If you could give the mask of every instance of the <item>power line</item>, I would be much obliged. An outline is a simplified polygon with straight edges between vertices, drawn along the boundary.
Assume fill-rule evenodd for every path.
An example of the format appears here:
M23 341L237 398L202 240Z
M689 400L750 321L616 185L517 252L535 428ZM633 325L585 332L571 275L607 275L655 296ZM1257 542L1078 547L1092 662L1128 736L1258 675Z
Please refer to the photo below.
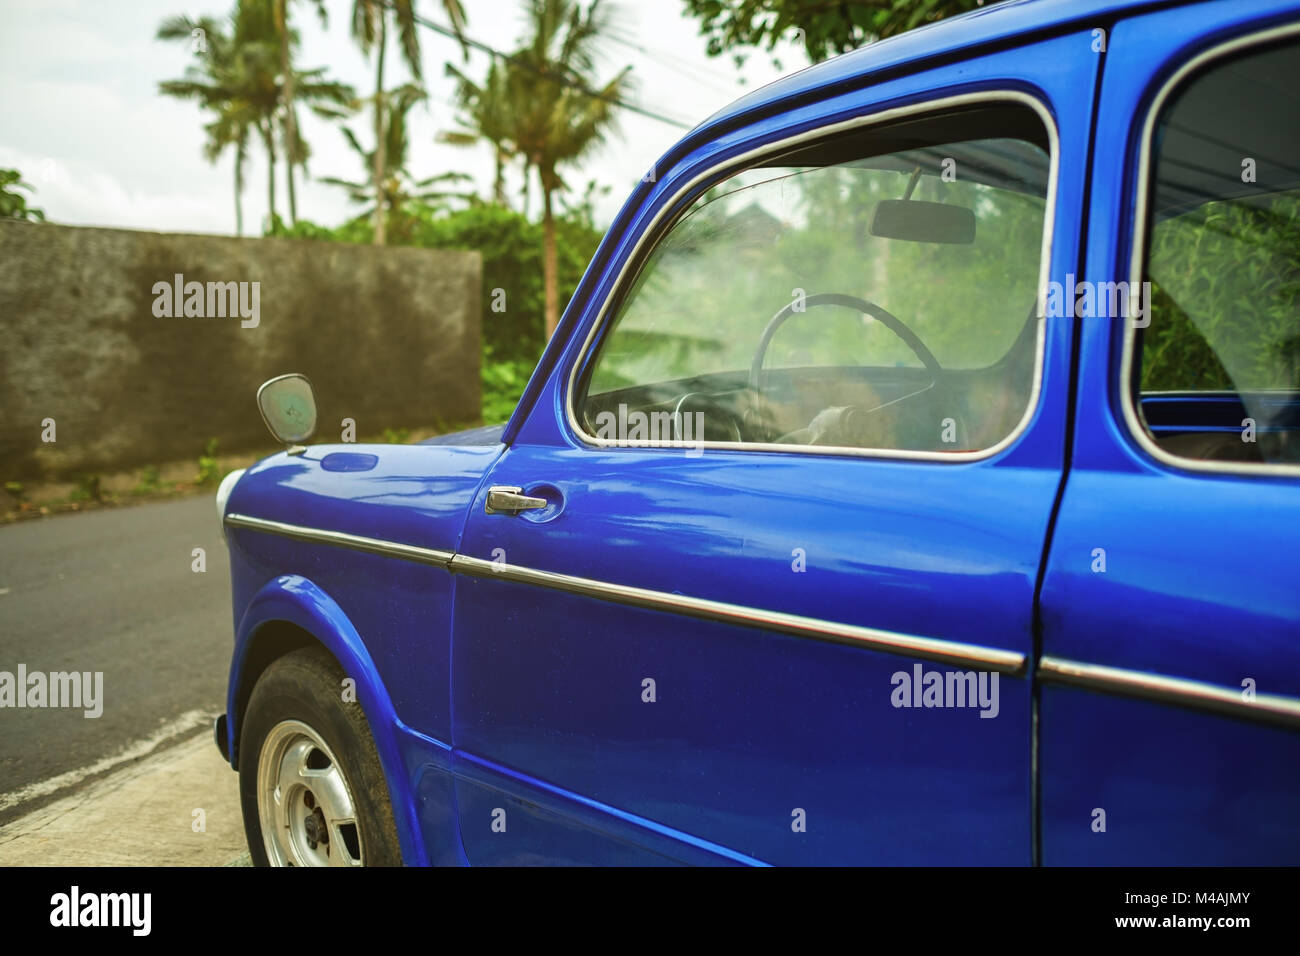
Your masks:
M615 28L610 30L607 35L612 42L632 49L651 59L680 72L699 82L713 81L713 83L733 84L732 88L716 87L720 92L734 92L735 75L715 70L705 65L687 59L677 54L661 48L650 48L638 42L635 34Z
M711 91L734 98L735 92L724 88L715 81L702 74L697 74L687 67L673 62L666 55L659 52L653 52L632 42L616 37L610 37L611 42L627 47L656 62L662 68L676 73L694 83Z
M582 84L563 74L534 65L515 55L505 53L487 44L414 13L411 17L416 24L517 67L527 70L591 98L605 101L651 119L683 129L692 129L693 125L655 112L622 99L616 96L606 96L591 90ZM384 9L395 10L391 0L380 0Z

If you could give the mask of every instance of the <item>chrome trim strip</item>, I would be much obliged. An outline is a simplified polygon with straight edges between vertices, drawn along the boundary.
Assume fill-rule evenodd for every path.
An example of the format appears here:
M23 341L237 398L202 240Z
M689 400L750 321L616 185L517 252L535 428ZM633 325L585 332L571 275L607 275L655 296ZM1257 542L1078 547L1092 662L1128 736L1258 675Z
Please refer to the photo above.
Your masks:
M1251 701L1243 699L1241 690L1189 679L1169 677L1152 673L1086 663L1045 655L1039 662L1038 673L1044 680L1087 689L1164 702L1199 710L1211 711L1270 723L1300 727L1300 699L1279 695L1259 694Z
M307 542L341 547L446 568L449 572L487 578L500 578L631 606L666 611L698 618L873 649L899 655L960 666L973 666L1018 677L1025 669L1025 657L1022 653L827 621L819 619L577 577L345 533L305 527L232 513L225 517L226 524Z
M638 448L692 449L705 448L951 462L968 462L990 457L1010 446L1026 430L1039 405L1045 346L1045 302L1053 241L1059 165L1059 133L1052 114L1040 100L1021 91L1008 89L950 96L873 113L808 131L762 146L704 170L670 194L652 220L644 228L614 280L567 375L564 400L566 420L574 435L587 447L624 447L628 443L587 434L578 421L574 403L577 372L591 351L595 337L606 324L610 304L627 282L636 278L627 274L632 265L640 266L642 249L652 237L656 243L662 238L658 233L673 205L707 179L740 171L764 156L861 127L881 124L921 113L937 113L951 108L977 104L1017 103L1029 106L1039 117L1048 133L1050 156L1038 285L1038 315L1034 378L1023 417L1006 437L987 449L967 452L940 452L763 443L646 441L637 443Z
M226 525L254 530L302 541L329 545L447 568L452 559L453 553L334 531L305 527L233 513L225 516Z
M631 606L671 612L701 619L870 648L878 651L961 666L973 666L1014 676L1023 673L1026 655L1017 652L904 634L676 594L616 584L475 558L458 554L452 559L450 571L478 577L499 578Z
M1249 47L1300 34L1300 24L1290 24L1239 37L1213 47L1193 57L1177 69L1157 92L1145 117L1139 151L1133 244L1128 277L1130 284L1130 315L1136 314L1134 297L1140 294L1147 240L1147 219L1150 185L1151 150L1156 120L1174 88L1192 73L1210 62ZM1268 463L1251 465L1193 459L1173 454L1161 448L1149 435L1139 416L1128 384L1132 379L1136 329L1131 322L1125 321L1124 339L1118 384L1123 417L1132 437L1149 456L1165 464L1191 471L1250 476L1273 475L1300 476L1300 465Z
M479 577L504 579L625 605L682 614L690 617L868 648L882 652L958 666L973 666L1014 676L1024 673L1025 657L1022 653L853 625L555 573L345 533L304 527L232 513L225 517L226 524L303 541L347 548L446 568L450 572ZM1300 698L1260 693L1251 701L1242 698L1240 690L1193 680L1044 656L1039 661L1038 674L1044 681L1153 700L1289 726L1300 726Z

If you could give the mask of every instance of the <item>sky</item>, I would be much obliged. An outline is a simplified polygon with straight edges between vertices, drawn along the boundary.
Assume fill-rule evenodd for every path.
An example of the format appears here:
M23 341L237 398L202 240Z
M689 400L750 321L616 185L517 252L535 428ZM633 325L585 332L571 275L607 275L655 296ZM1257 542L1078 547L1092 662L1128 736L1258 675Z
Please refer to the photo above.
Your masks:
M37 192L28 201L58 223L176 232L235 234L233 153L211 165L203 156L205 114L193 103L159 95L158 82L181 77L196 55L187 43L155 41L156 26L170 15L225 17L234 0L0 0L0 168L17 168ZM636 85L632 101L691 127L740 95L782 75L766 52L755 52L740 71L728 56L708 58L697 21L684 16L681 0L606 0L615 13L616 33L604 46L598 77L604 79L630 64ZM422 65L429 100L412 111L409 169L417 179L453 170L473 175L481 196L490 194L493 164L489 147L456 147L434 142L437 132L455 128L454 85L442 69L449 60L473 78L486 74L489 55L472 51L467 65L455 40L421 29ZM567 178L578 195L590 178L611 190L596 203L597 224L606 227L638 179L686 130L622 110L618 134ZM300 123L313 152L307 176L298 176L298 216L330 227L356 214L343 189L320 182L320 177L364 178L361 163L336 125L302 111ZM352 0L326 0L329 23L324 29L308 3L297 4L296 25L301 35L298 68L328 67L330 77L353 85L360 96L373 94L374 71L349 34ZM509 53L525 33L521 0L465 0L469 36ZM244 235L259 234L268 210L266 157L255 146L245 167ZM389 47L385 83L389 88L409 78L394 45ZM775 53L788 72L808 64L800 47L783 43ZM347 122L367 149L372 146L372 120L366 113ZM416 0L416 11L436 23L444 20L438 0ZM288 219L283 168L276 189L280 215ZM509 184L517 208L522 179L516 174Z

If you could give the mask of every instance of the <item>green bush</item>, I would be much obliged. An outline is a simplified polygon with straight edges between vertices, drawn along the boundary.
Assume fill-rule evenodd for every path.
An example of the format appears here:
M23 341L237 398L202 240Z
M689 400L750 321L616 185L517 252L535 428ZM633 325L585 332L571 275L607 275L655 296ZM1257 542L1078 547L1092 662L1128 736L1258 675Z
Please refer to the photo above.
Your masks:
M411 244L425 248L478 250L482 256L481 306L485 369L493 361L525 361L534 366L545 345L543 309L542 227L517 212L495 205L479 204L457 212L435 214L428 208L414 212L418 221L412 232ZM557 220L557 247L559 294L562 305L571 297L600 240L602 233L582 218L574 216Z
M1141 374L1143 390L1216 389L1238 390L1300 387L1300 336L1296 333L1300 310L1300 196L1292 192L1244 200L1210 202L1189 213L1158 223L1153 232L1149 271L1153 286L1151 323L1145 334Z
M148 495L158 492L162 486L158 467L154 465L148 465L143 468L138 482L133 490L133 494Z
M482 419L487 424L500 424L506 422L513 412L535 366L535 361L523 360L485 360L482 376Z
M203 454L198 458L199 470L195 480L196 484L203 486L216 483L220 477L218 463L216 457L218 443L216 438L212 438L206 443Z
M78 477L76 487L69 496L69 500L76 502L95 501L102 501L101 476L94 473L87 473Z

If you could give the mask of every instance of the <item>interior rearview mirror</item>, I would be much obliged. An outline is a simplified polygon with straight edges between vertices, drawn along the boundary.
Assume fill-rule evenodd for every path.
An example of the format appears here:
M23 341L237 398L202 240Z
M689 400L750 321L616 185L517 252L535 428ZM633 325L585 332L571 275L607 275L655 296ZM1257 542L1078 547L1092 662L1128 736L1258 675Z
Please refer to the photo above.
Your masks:
M292 373L273 378L264 383L257 392L257 402L264 421L275 438L286 445L295 446L307 441L315 432L317 416L313 390L310 381L302 374Z
M929 243L966 244L972 243L975 237L976 221L973 211L963 206L917 200L881 200L876 205L869 228L870 234L877 237Z

